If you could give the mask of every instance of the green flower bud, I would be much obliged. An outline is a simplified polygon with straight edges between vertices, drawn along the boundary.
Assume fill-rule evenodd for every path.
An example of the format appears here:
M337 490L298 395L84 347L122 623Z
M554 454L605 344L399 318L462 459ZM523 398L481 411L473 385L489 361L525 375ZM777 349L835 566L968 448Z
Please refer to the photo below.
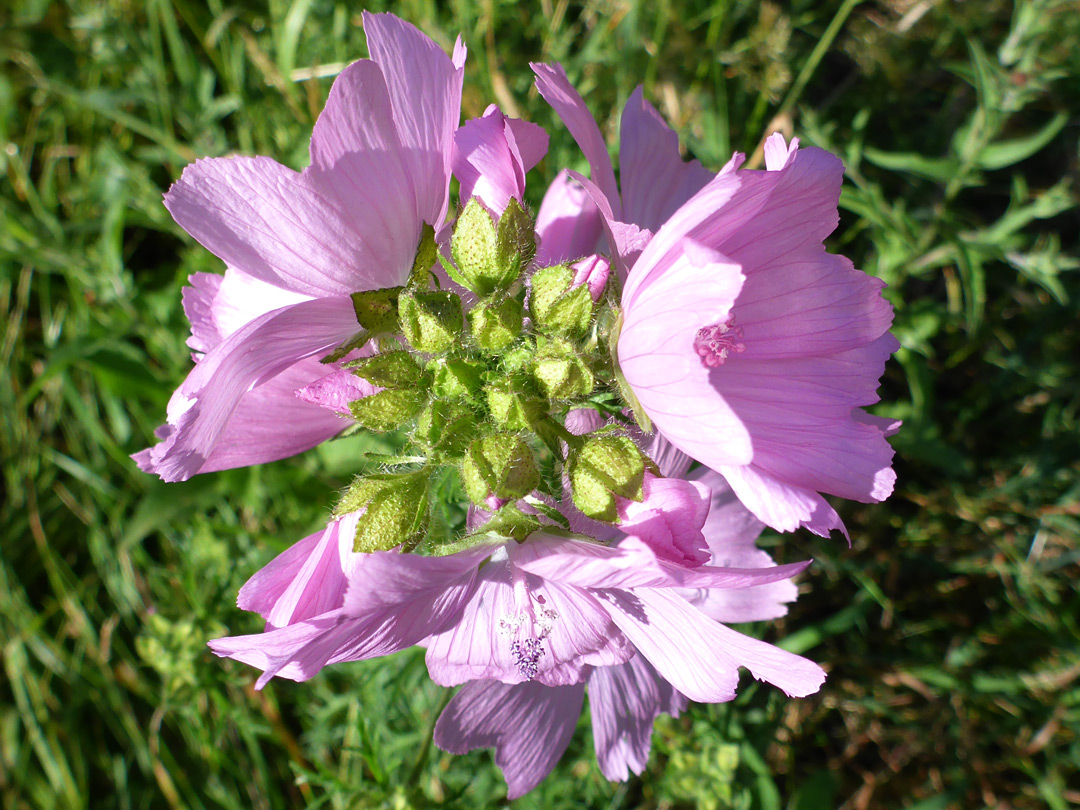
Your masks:
M503 428L512 431L530 429L534 421L543 415L546 409L545 403L531 395L512 379L499 379L485 386L484 390L489 410L494 421Z
M523 323L523 305L514 298L505 298L500 301L489 300L480 302L469 312L469 323L475 339L482 350L493 353L505 348L520 335Z
M458 342L464 319L460 297L450 292L442 291L426 292L409 290L401 293L398 304L401 325L405 338L413 348L421 352L433 354L445 352Z
M463 403L441 400L431 401L421 412L417 424L416 437L421 440L436 454L451 457L459 457L464 453L475 436L477 427L476 417L471 408Z
M424 372L412 355L404 351L391 351L345 363L346 367L353 369L353 373L375 385L386 388L418 388L424 379Z
M641 501L643 497L643 484L645 465L641 452L630 438L623 436L602 435L589 437L580 445L569 450L567 469L573 501L582 512L591 518L612 522L617 519L617 507L615 496Z
M587 364L574 350L569 343L559 340L544 341L533 360L532 373L547 397L554 400L564 400L587 396L595 387L595 379Z
M353 551L366 553L388 550L400 545L406 550L413 548L422 540L426 532L429 514L428 494L430 474L427 469L402 475L380 475L357 479L344 494L334 513L337 517L364 509L358 521L353 546Z
M499 269L500 280L499 289L507 287L517 280L533 259L536 252L536 240L533 220L524 210L515 198L511 198L498 223L496 241L496 263Z
M493 494L500 498L515 500L536 489L541 481L539 470L531 448L521 439L511 434L495 433L476 440L470 446L462 463L462 481L466 492L475 504L484 507L487 497Z
M541 522L534 516L523 513L512 503L508 503L492 514L491 518L476 530L476 535L495 535L520 542L524 541L530 534L541 529Z
M377 432L387 432L399 428L418 413L423 406L426 399L425 393L415 389L388 389L376 393L349 403L350 411L353 417L362 427Z
M483 298L499 289L501 280L497 260L497 239L496 228L489 213L477 198L471 198L456 221L451 243L451 253L459 275L458 282Z
M433 392L435 397L472 400L479 394L483 384L484 365L476 361L453 357L436 360L431 367L434 372Z
M531 278L530 313L535 324L543 331L579 338L587 333L592 316L594 304L587 284L582 284L571 289L574 276L573 270L565 265L554 265L537 271Z

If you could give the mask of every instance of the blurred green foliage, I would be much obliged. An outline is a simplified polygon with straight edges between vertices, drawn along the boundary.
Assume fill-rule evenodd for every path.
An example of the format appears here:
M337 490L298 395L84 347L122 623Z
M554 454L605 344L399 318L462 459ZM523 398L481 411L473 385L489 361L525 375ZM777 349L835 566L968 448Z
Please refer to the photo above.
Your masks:
M1065 808L1080 804L1080 597L1074 583L1080 566L1080 353L1077 268L1080 17L1070 1L880 2L619 1L405 0L368 6L396 11L448 47L459 31L470 48L463 113L475 117L491 101L549 128L552 150L530 180L533 205L559 167L586 168L572 140L532 89L528 61L560 60L613 140L622 103L639 82L703 162L716 168L737 148L752 154L774 127L841 154L848 170L833 247L888 282L902 348L887 372L879 412L906 420L897 437L899 488L885 506L844 506L854 545L797 535L767 539L776 557L818 560L791 615L765 632L831 668L821 694L796 702L750 681L733 705L701 706L658 724L649 771L624 785L607 784L593 762L587 717L553 777L515 805L525 808ZM170 221L159 196L196 156L254 152L303 166L310 130L339 66L365 53L358 5L330 0L56 0L14 0L0 9L0 292L0 441L4 485L0 519L0 801L4 808L487 807L505 803L505 788L487 752L448 758L427 744L444 693L428 681L420 653L332 668L305 685L279 681L257 694L252 670L210 656L205 639L260 629L233 605L237 589L262 563L319 525L373 443L353 436L285 462L167 485L138 472L127 456L150 443L168 397L189 366L179 291L189 273L222 268Z

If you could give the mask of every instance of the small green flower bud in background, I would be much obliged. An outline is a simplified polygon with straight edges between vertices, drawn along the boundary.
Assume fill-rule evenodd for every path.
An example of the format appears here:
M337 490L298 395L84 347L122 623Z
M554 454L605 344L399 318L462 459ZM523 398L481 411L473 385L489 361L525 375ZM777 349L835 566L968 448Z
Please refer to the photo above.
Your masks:
M500 301L496 299L479 302L469 313L469 322L474 338L481 349L492 353L500 351L510 345L521 333L523 321L523 305L515 298L505 298Z
M353 547L353 551L366 553L388 550L400 545L405 551L413 548L423 539L429 516L428 494L430 474L426 469L401 475L376 475L356 480L345 493L334 512L337 517L364 509L358 522Z
M541 482L539 470L532 450L523 440L511 434L495 433L484 437L473 442L466 453L462 467L462 482L469 497L477 506L484 506L489 495L512 500L522 497L537 488Z
M641 452L628 436L589 436L579 447L570 447L567 469L573 501L582 512L592 518L612 522L617 519L616 496L638 501L642 501L645 464Z
M461 299L453 293L444 291L423 292L419 291L405 291L399 297L399 312L402 331L409 344L418 351L433 354L445 352L458 343L464 320Z
M530 312L534 322L540 330L578 339L587 333L593 312L593 301L588 287L585 283L571 289L575 273L567 265L556 265L538 270L531 278Z
M550 339L541 344L533 361L532 373L548 398L555 400L565 400L587 396L595 387L595 379L587 364L568 342L558 339Z
M415 388L407 389L387 389L353 401L348 405L352 416L362 427L377 432L387 432L399 428L421 411L426 399L426 393Z

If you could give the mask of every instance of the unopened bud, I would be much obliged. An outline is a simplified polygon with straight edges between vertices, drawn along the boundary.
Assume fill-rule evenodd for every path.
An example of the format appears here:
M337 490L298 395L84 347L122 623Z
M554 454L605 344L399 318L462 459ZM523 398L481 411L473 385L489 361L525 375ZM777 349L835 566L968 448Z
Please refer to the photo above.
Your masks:
M531 448L521 439L511 434L498 433L486 436L473 442L466 453L462 467L462 480L467 494L476 505L484 506L489 495L511 500L515 500L533 491L540 483L539 470Z
M406 339L413 348L421 352L432 354L446 352L458 342L463 323L463 312L460 298L453 293L445 291L422 292L418 291L404 291L399 298L399 310L401 327Z
M471 408L463 403L441 400L436 400L429 403L422 411L417 421L416 437L423 441L433 453L448 457L460 457L474 438L476 431L476 417Z
M570 449L567 465L567 471L574 503L586 516L614 523L618 516L616 496L637 501L642 501L645 466L641 452L629 437L608 435L588 437L582 445Z
M346 363L346 367L351 368L356 375L378 386L386 388L415 388L421 385L424 375L419 363L406 351L389 351Z
M498 379L487 385L484 390L490 414L495 422L502 427L512 431L530 429L534 421L542 415L545 409L544 403L526 390L522 390L523 386L517 384L511 379Z
M581 259L571 265L574 274L571 287L586 286L594 303L598 303L602 297L610 272L611 262L602 255L592 254Z
M505 298L500 301L493 300L483 301L476 305L469 313L469 322L474 338L481 349L488 352L497 352L511 344L521 333L523 322L523 306L516 298Z
M536 240L533 220L524 210L515 198L511 198L498 223L497 232L496 258L502 283L500 289L512 284L529 265L536 253Z
M543 342L533 360L532 373L548 398L555 400L563 400L583 397L591 393L595 385L595 379L586 362L578 355L570 344L561 340L551 340ZM586 300L588 296L587 290L585 294Z
M484 365L479 362L462 358L450 357L436 361L433 365L434 375L433 392L436 397L454 399L472 399L479 395L483 384Z
M375 432L387 432L399 428L418 413L424 405L425 397L424 393L415 389L385 389L374 394L349 402L349 410L353 417L362 427Z
M587 332L593 314L593 302L588 285L573 286L575 272L565 265L556 265L536 271L531 280L530 311L534 323L543 331L578 338Z

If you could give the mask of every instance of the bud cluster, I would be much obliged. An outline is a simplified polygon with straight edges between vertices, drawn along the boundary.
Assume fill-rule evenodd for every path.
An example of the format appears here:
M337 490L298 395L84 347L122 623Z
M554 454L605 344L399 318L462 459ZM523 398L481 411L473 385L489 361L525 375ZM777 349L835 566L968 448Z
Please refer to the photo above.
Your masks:
M375 353L345 362L343 366L375 387L374 392L350 403L349 410L360 427L377 432L400 431L406 438L402 456L389 459L387 472L357 478L343 495L336 514L361 511L353 549L366 552L402 547L441 555L483 539L474 535L441 544L429 539L447 532L430 532L432 490L450 469L461 500L493 513L481 531L520 542L541 527L540 517L551 512L556 522L566 522L546 501L561 501L567 488L577 508L590 518L614 523L618 517L616 497L641 501L646 459L633 441L615 426L577 436L565 427L565 415L575 408L592 408L621 419L622 409L609 346L615 295L604 295L602 274L588 284L567 264L533 268L536 240L531 216L514 199L497 219L474 197L459 214L450 243L449 258L439 251L433 230L426 225L407 284L352 295L360 332L327 359L341 360L371 342ZM458 294L439 274L436 262L467 295ZM522 510L522 498L536 506Z

